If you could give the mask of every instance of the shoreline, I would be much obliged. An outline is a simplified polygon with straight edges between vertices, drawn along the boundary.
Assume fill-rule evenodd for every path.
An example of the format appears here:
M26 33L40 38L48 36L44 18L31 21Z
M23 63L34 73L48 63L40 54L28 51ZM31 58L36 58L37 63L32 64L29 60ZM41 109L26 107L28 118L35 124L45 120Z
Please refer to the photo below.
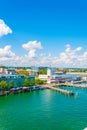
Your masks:
M18 87L12 88L9 90L4 90L0 91L0 96L8 96L9 95L23 93L30 92L38 90L41 90L46 89L40 86L31 86L29 87Z
M68 87L83 88L87 88L87 84L82 84L74 83L76 84L66 83L68 84L64 83L52 83L48 84L46 83L44 84L31 86L25 87L14 87L8 90L0 90L0 96L5 96L15 94L24 93L33 91L47 89L51 89L56 91L60 91L58 92L64 94L65 93L66 95L66 92L62 89L60 88L63 86ZM69 91L68 93L70 94L71 92L71 95L74 95L74 93ZM59 90L57 90L57 89L56 87L57 85Z

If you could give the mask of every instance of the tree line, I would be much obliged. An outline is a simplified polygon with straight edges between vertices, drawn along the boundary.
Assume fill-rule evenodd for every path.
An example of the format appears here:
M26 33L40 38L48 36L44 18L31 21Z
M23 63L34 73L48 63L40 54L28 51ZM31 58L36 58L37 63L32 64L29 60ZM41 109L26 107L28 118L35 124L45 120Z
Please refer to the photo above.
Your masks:
M18 82L19 86L17 87L26 87L35 85L39 85L47 82L45 81L47 80L42 80L38 79L32 80L29 81L27 77L23 82L21 86L20 82ZM0 91L4 90L8 90L15 87L14 81L12 80L11 79L9 83L8 84L6 80L2 80L0 83Z

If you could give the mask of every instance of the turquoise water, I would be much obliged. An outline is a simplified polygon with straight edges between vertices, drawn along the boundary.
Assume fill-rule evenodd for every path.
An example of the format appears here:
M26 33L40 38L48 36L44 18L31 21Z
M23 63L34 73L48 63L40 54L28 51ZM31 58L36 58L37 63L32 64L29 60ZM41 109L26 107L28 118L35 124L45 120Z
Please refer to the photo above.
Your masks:
M87 89L69 88L69 89L75 91L73 92L78 92L78 96L72 96L70 97L62 95L55 91L51 90L40 90L28 93L21 94L8 96L2 97L0 97L0 130L83 130L86 126L87 128Z

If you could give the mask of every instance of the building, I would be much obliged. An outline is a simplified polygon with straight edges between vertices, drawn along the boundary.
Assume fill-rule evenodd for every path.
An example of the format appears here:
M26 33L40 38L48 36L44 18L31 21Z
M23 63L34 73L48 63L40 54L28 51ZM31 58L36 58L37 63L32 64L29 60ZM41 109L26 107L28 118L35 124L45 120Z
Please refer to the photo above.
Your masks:
M58 72L54 72L52 68L48 68L47 70L47 74L43 75L45 74L40 74L39 77L39 79L42 79L47 80L48 85L50 83L65 83L67 80L67 82L78 81L82 79L81 75L82 74L78 75L75 73L76 74L70 73L66 73L65 75L65 73L60 71ZM87 79L85 77L82 78Z
M15 70L13 69L4 68L0 68L0 75L16 75L17 74Z
M51 68L47 68L47 74L39 74L38 78L42 80L47 80L47 83L51 83L52 73L52 72Z
M0 77L0 81L4 80L9 84L11 80L14 82L14 87L19 87L23 86L24 81L27 77L28 81L35 80L35 77L33 76L25 77L27 76L19 75L3 75L1 76Z

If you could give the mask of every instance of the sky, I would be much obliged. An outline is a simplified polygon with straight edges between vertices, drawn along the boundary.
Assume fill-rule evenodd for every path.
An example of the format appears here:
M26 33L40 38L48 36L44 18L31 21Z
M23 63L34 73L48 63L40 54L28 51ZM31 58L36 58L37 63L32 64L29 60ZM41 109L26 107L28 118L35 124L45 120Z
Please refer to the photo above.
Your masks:
M66 67L77 67L81 68L83 67L87 68L87 1L85 0L0 0L0 65L11 66L45 66Z

